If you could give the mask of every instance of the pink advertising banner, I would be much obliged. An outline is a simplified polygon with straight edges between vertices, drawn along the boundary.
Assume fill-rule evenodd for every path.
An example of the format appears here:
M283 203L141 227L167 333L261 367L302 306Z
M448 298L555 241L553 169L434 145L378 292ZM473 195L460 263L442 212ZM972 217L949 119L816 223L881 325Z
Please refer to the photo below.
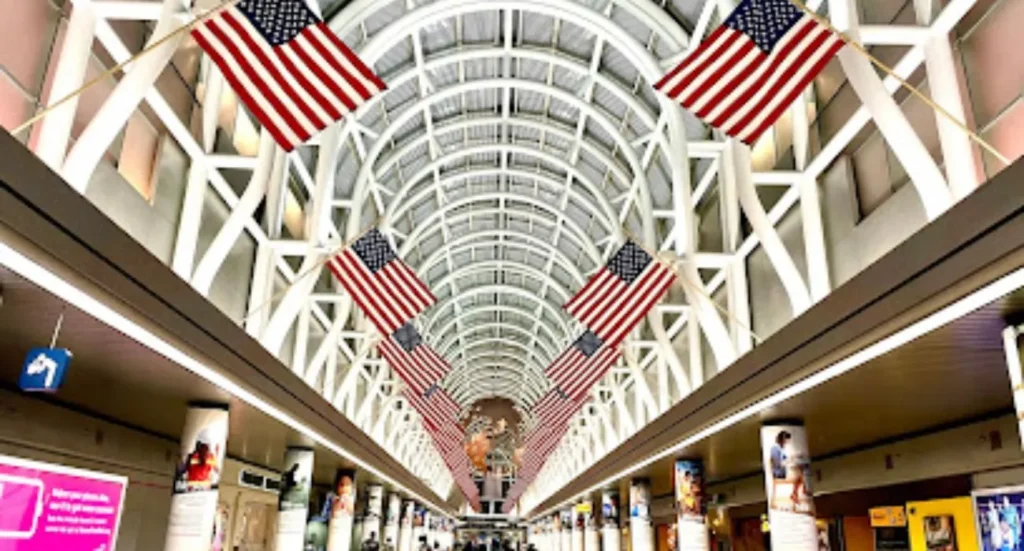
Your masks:
M114 551L127 478L0 455L0 551L38 551L59 549L63 551Z

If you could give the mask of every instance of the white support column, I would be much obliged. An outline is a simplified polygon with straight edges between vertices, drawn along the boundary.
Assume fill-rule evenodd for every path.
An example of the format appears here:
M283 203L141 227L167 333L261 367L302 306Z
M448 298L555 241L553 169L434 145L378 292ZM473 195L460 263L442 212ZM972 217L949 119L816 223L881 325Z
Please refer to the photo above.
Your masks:
M69 153L60 172L67 182L80 193L85 193L89 181L104 153L127 122L132 113L136 110L146 94L166 67L187 33L180 33L149 52L142 58L130 65L128 71L81 134ZM147 44L151 44L178 28L187 21L191 0L164 0L161 16Z
M260 139L260 147L257 165L253 171L247 187L236 205L199 262L192 277L192 285L200 294L207 295L214 278L244 229L247 222L252 219L253 214L265 196L271 174L276 145L268 132L262 131Z
M1018 421L1018 434L1022 449L1024 449L1024 371L1022 371L1022 351L1018 340L1022 332L1021 327L1011 327L1004 328L1002 335L1003 339L1005 356L1014 404Z
M48 107L82 86L92 54L92 49L96 28L96 16L95 11L89 0L79 0L74 2L60 52L56 59L56 66L51 87L48 94ZM78 95L51 112L40 121L40 128L35 150L36 155L53 170L59 171L64 161L68 146L79 99Z
M932 32L924 44L925 62L929 92L932 99L958 120L966 124L967 120L953 53L948 33L940 32ZM945 172L955 201L965 197L979 186L978 174L974 153L974 146L967 134L951 121L936 111L935 115L945 167ZM932 23L936 11L935 0L915 0L915 12L919 25L927 26Z
M191 280L194 267L195 254L199 236L203 208L208 181L208 169L204 160L194 158L189 169L189 175L181 210L171 267L178 276L187 281Z
M727 170L730 165L736 172L736 191L739 202L771 263L775 270L789 298L794 317L809 308L811 303L804 277L799 271L781 239L768 217L766 212L757 195L751 172L750 148L734 139L730 138L726 147L731 156L731 162L725 162L723 168Z
M838 57L850 84L863 103L917 190L929 220L935 219L952 205L952 194L942 173L894 100L889 94L868 59L848 45L839 52ZM853 40L859 40L857 12L852 0L829 0L829 13L834 27L845 32Z

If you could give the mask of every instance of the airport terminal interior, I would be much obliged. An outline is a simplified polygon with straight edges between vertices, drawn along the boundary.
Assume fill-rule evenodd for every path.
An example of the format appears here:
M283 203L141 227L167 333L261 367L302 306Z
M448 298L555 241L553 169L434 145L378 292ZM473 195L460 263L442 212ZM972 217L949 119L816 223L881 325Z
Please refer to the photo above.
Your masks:
M1024 551L1024 105L1024 0L0 0L0 508L1 551Z

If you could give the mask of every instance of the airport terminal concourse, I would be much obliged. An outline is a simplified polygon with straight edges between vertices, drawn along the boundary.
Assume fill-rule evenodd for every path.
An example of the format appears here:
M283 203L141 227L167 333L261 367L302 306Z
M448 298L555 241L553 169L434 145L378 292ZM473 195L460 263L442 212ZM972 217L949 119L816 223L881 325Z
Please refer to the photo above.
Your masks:
M0 488L0 551L1024 551L1024 138L1024 0L0 0Z

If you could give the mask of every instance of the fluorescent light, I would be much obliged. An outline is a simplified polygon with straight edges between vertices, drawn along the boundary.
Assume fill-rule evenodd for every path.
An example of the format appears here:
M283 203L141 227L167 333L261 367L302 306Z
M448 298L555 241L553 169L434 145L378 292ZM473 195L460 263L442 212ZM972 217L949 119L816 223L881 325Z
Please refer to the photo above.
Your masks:
M17 251L5 243L0 242L0 263L98 320L114 328L155 352L165 357L279 421L297 430L327 448L403 491L445 517L452 518L448 513L432 506L428 500L397 482L385 473L353 456L335 443L300 421L237 384L233 381L113 309Z
M1024 286L1024 267L1000 278L965 297L872 344L788 387L712 424L675 445L591 486L582 493L588 494L618 479L636 472L664 458L678 453L685 448L801 393L811 389L918 338L994 301ZM543 516L573 501L567 500L544 511L536 516ZM554 494L555 489L545 495L538 503Z

